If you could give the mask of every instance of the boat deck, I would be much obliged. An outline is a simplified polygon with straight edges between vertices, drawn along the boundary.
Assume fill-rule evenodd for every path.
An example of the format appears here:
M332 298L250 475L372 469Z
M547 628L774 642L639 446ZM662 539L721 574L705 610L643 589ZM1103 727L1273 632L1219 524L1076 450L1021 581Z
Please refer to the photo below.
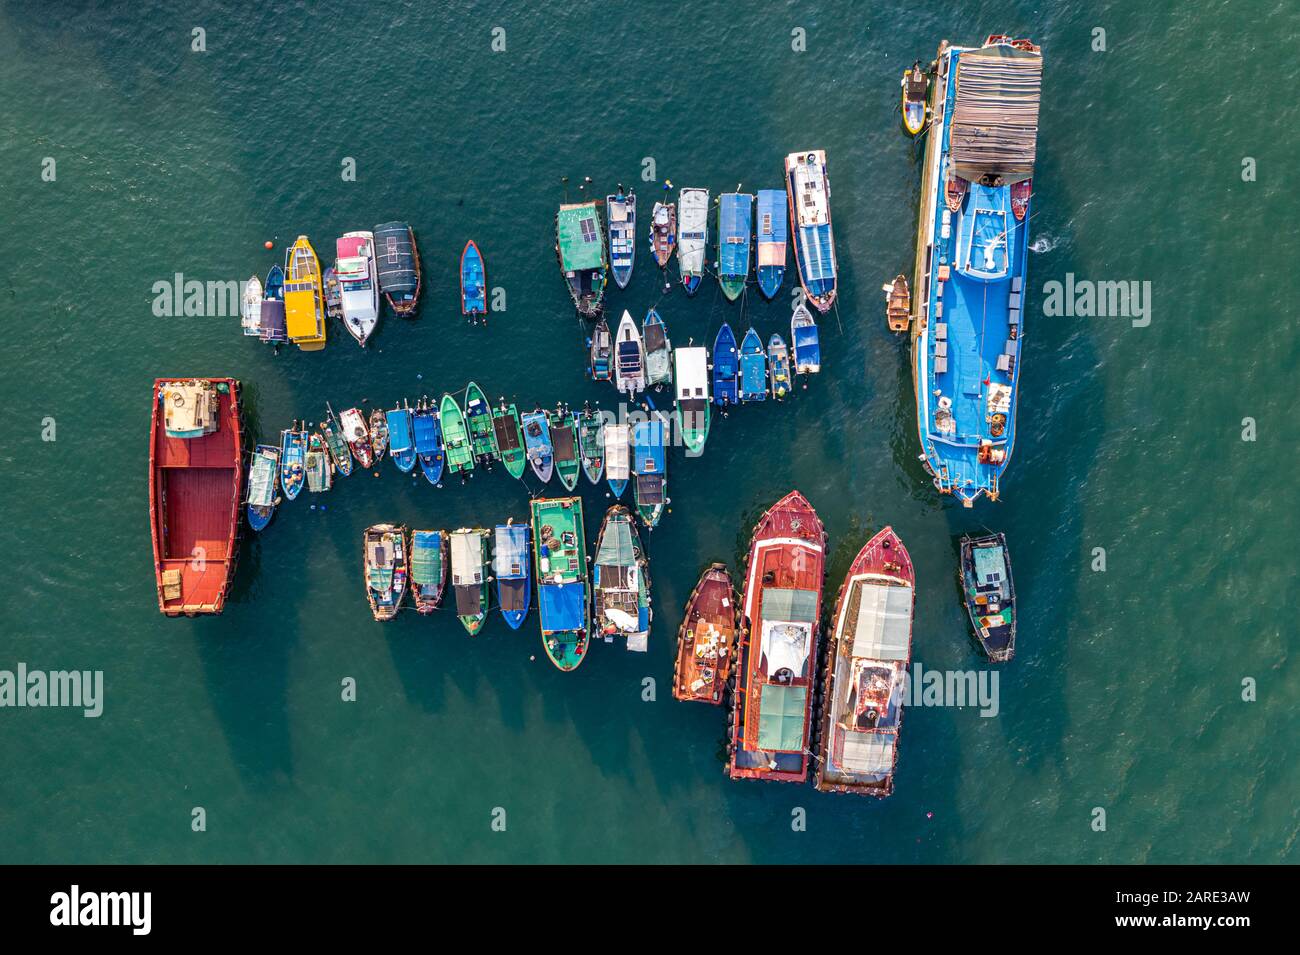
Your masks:
M702 577L688 601L686 614L680 629L673 693L675 699L720 704L736 657L736 605L730 577L722 565L714 565Z

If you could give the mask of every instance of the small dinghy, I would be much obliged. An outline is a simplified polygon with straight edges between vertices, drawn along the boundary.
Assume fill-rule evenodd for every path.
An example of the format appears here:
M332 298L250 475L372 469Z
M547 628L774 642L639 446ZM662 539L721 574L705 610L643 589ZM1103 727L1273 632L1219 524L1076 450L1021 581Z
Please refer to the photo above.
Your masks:
M678 238L677 251L681 281L688 295L693 295L698 291L704 271L708 231L709 194L707 189L690 188L681 190L679 201L681 213L681 231Z
M263 289L263 297L260 310L259 333L261 341L275 345L288 341L284 296L284 275L282 267L278 264L269 269Z
M624 424L610 424L605 428L604 435L605 469L606 478L611 492L616 499L621 498L630 477L630 427Z
M593 609L593 635L600 635L608 644L617 636L625 637L627 650L645 652L647 648L652 616L648 562L632 516L624 505L614 505L608 510L597 538L592 575Z
M411 558L411 584L417 611L421 614L430 614L441 605L448 575L449 555L448 535L443 530L415 530L412 535Z
M814 374L820 371L820 353L818 328L809 310L801 304L794 309L791 320L791 343L794 355L795 374Z
M346 477L352 473L353 461L347 443L344 439L341 426L338 422L332 409L327 402L327 414L325 419L320 422L320 429L335 467L340 475Z
M469 240L462 253L460 265L460 273L462 313L473 320L475 316L487 315L485 264L479 249L474 241Z
M327 318L339 320L343 318L342 307L342 295L335 267L331 266L325 269L322 278L324 291L325 313Z
M666 454L665 450L666 428L663 416L656 412L648 420L635 424L632 429L632 472L635 476L634 489L634 500L637 512L647 527L653 529L657 524L667 503L666 490Z
M606 320L602 317L594 328L590 344L590 369L593 380L598 381L610 381L613 374L612 346L612 337Z
M444 394L440 403L439 419L442 431L447 466L453 475L458 474L467 475L475 467L475 459L469 433L463 413L455 398L448 394Z
M606 207L608 223L610 267L615 281L620 289L626 288L633 271L635 248L636 202L634 193L625 193L620 183L616 195L606 196Z
M331 489L334 469L326 446L319 432L313 432L308 441L305 466L307 490L311 493L321 493Z
M788 226L786 193L782 190L760 190L757 194L757 275L759 289L766 299L773 300L783 283L787 257Z
M490 563L489 550L489 532L485 529L461 528L451 534L451 576L456 605L457 617L470 635L475 636L481 629L486 617L490 602L488 583Z
M715 339L713 350L713 402L725 407L738 402L737 378L739 367L736 341L732 330L728 324L724 322Z
M261 332L261 308L263 300L263 285L258 276L252 275L245 285L242 297L241 316L241 326L244 337L259 337Z
M655 386L671 381L671 344L666 333L666 327L656 310L651 308L643 322L642 335L646 366L646 385Z
M575 489L579 479L580 465L577 444L577 426L576 417L566 406L562 405L548 415L555 470L565 488L571 492Z
M901 98L901 108L904 125L910 134L914 136L918 135L924 127L928 89L928 79L917 60L910 69L904 72L901 82L902 91Z
M709 380L707 367L708 351L703 347L679 347L673 351L675 370L677 427L688 456L698 456L702 451L709 432L710 414L708 386Z
M881 286L886 295L887 309L887 322L889 330L893 332L906 332L910 323L910 293L908 283L904 274L899 273L892 282Z
M501 403L493 412L493 424L497 446L502 460L509 474L516 479L521 479L527 467L527 459L519 414L514 404L508 404L502 399Z
M376 407L371 413L369 421L369 431L371 447L374 453L374 461L377 466L382 460L388 448L389 437L387 423L384 412Z
M470 382L467 387L465 397L465 413L473 454L477 463L489 468L493 462L500 459L500 453L496 440L491 406L481 388L474 382Z
M1014 656L1016 627L1015 594L1005 535L1000 533L986 536L963 537L960 544L960 573L964 598L976 638L991 662L1007 662Z
M365 419L357 408L345 409L339 418L342 435L356 460L362 468L369 468L375 460L374 453Z
M968 190L969 184L966 180L958 176L949 167L945 181L944 190L945 202L949 210L953 212L959 212Z
M768 389L767 356L761 339L755 329L751 327L747 332L742 342L740 352L739 396L741 402L760 401L766 399Z
M544 483L550 481L554 468L554 455L547 416L541 409L522 415L522 423L527 459L534 474Z
M404 526L388 524L370 526L364 533L363 564L368 599L375 621L391 620L396 616L405 593L409 568Z
M386 413L386 420L389 438L389 453L394 463L401 472L410 474L416 463L417 457L414 439L413 416L409 407L398 406Z
M749 272L754 195L736 192L721 194L718 211L718 278L724 294L729 301L735 301L743 293Z
M250 462L246 514L251 530L260 532L270 523L280 499L278 493L278 482L280 449L269 445L257 445Z
M445 456L441 429L437 411L427 399L422 399L417 405L413 415L413 426L415 451L422 473L430 484L437 485L442 478L445 466Z
M599 485L604 468L604 417L599 413L585 404L583 410L577 415L578 427L578 446L583 471L590 482L594 485Z
M779 401L788 395L792 389L789 353L786 344L778 333L774 333L769 340L768 347L768 357L770 368L770 384L772 396Z
M512 629L518 630L529 612L531 587L529 524L514 525L512 520L505 525L497 525L494 530L494 550L493 565L495 574L498 605L505 620Z
M305 483L306 472L307 432L301 429L296 420L291 427L282 431L280 470L280 481L286 499L293 500L299 495Z
M669 261L676 247L677 239L676 232L677 218L676 205L672 203L657 203L653 207L650 241L655 259L661 269L666 269Z
M629 312L625 310L618 326L615 344L615 384L619 391L627 394L629 398L634 398L637 393L644 391L646 384L644 347L641 335Z
M703 573L688 600L683 621L679 629L673 695L678 700L720 704L732 669L736 661L737 612L733 583L725 565L715 562Z
M1024 220L1032 193L1032 179L1026 179L1011 185L1011 207L1014 217L1018 221Z

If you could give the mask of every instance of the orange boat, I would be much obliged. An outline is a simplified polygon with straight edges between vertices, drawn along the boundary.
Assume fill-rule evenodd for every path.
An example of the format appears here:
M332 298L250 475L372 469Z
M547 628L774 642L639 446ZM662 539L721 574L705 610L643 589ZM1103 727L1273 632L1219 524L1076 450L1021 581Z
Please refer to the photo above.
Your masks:
M233 574L236 560L243 482L241 421L238 400L238 381L230 378L157 379L154 383L150 457L150 513L159 609L168 616L221 613Z
M732 581L725 564L714 563L704 572L688 600L685 617L680 627L673 693L675 700L721 704L723 691L728 683L736 656L736 611Z
M739 684L732 723L729 770L732 779L750 778L804 783L809 770L809 735L817 659L818 632L826 547L825 530L811 504L795 490L776 503L759 521L751 541L742 606Z

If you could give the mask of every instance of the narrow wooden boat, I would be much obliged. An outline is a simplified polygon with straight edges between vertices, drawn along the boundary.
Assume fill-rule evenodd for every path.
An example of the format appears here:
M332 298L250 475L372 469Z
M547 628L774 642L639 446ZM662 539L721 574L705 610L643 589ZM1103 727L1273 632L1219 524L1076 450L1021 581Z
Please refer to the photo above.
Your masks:
M741 344L740 353L739 398L741 402L761 401L766 399L768 391L768 379L767 356L761 339L755 329L750 327Z
M324 289L325 311L327 319L342 320L342 297L335 267L329 266L324 271L322 279Z
M968 181L959 176L949 166L944 183L944 190L945 204L950 211L955 213L960 212L969 187Z
M441 530L415 530L412 535L411 560L411 585L417 611L421 614L429 614L441 606L448 576L449 558L449 539L447 533Z
M962 538L960 546L960 577L966 606L976 638L991 662L1004 662L1013 658L1015 650L1016 620L1016 601L1010 560L1005 535L999 534Z
M595 326L590 343L590 368L593 381L608 381L612 379L613 373L613 352L612 337L606 320L602 317Z
M887 527L869 540L851 564L837 599L833 630L822 676L823 695L814 784L819 791L856 793L883 797L891 794L897 761L897 743L907 688L914 604L914 572L908 552L892 529Z
M624 309L615 337L615 382L617 389L632 398L638 393L644 391L646 383L644 346L641 334L629 312Z
M445 454L442 434L438 411L427 398L422 398L417 404L413 417L413 426L416 456L423 474L428 482L436 486L441 481L445 466Z
M263 300L263 286L259 276L253 275L245 283L242 295L241 308L241 327L243 335L247 337L260 337L261 308Z
M489 468L494 461L500 460L500 450L497 444L493 422L492 408L481 388L474 382L470 382L466 388L465 399L465 415L473 453L477 463Z
M368 600L375 621L388 621L396 616L405 595L409 568L405 526L385 523L366 528L363 543L363 567Z
M550 433L553 450L555 471L566 490L572 491L577 487L580 471L580 464L577 443L577 424L575 415L563 404L548 414Z
M702 346L678 347L673 353L675 368L676 397L675 406L677 429L688 456L697 456L702 453L710 428L710 414L708 362L708 350Z
M718 209L718 278L724 294L730 301L735 301L743 291L749 275L751 235L753 231L753 195L737 192L721 194Z
M284 271L278 263L269 270L263 288L263 297L260 309L259 332L261 341L275 345L288 341L284 297Z
M462 313L469 317L487 315L485 262L475 242L471 239L466 245L461 255L460 270Z
M249 468L246 514L250 529L260 532L269 524L280 501L278 489L280 449L270 445L256 445Z
M786 344L778 333L774 333L769 339L768 348L768 358L770 369L770 385L772 396L779 401L788 395L792 389L789 354Z
M578 430L578 447L583 471L590 482L594 485L599 485L604 469L604 417L585 403L583 409L577 416Z
M1025 217L1032 194L1032 179L1027 179L1011 184L1011 207L1015 221L1023 221Z
M470 636L475 636L481 630L490 606L489 577L490 559L488 530L478 528L461 528L451 534L451 577L458 618Z
M918 135L924 128L928 90L928 79L917 60L910 69L904 72L901 82L901 109L903 121L906 129L913 136Z
M221 613L237 559L240 508L243 503L243 440L237 381L231 378L156 379L152 392L149 503L156 587L160 612L170 616Z
M414 436L413 414L410 408L398 405L386 413L390 457L401 473L409 473L414 469L417 459Z
M887 323L890 331L897 332L904 332L908 330L910 323L910 295L908 283L905 275L901 273L896 276L892 282L881 287L886 292L887 312Z
M656 261L661 269L666 269L677 243L677 212L675 203L656 202L653 208L650 235L651 246Z
M493 412L493 423L496 441L503 462L509 474L516 479L521 479L527 467L527 457L520 418L516 406L512 404L507 404L503 398L499 405Z
M820 372L820 351L818 326L806 307L799 305L793 309L791 321L791 345L794 352L795 374L814 374Z
M647 527L652 529L657 525L668 502L666 494L666 424L662 413L653 412L648 420L634 424L632 428L632 472L635 476L634 488L634 501L637 512Z
M299 235L287 253L283 288L287 338L304 351L316 351L325 347L326 337L324 298L321 269L318 258L306 235Z
M634 192L625 192L620 183L616 195L606 196L606 210L608 219L610 268L616 283L620 289L626 288L633 270L635 255L636 199Z
M380 296L374 233L369 231L353 231L345 234L336 241L336 264L335 269L340 295L340 316L346 329L363 348L376 329L380 315Z
M339 420L342 435L356 460L362 468L369 468L375 461L374 452L365 418L357 408L348 408L340 415Z
M602 313L606 280L606 257L603 231L601 227L599 211L595 202L561 205L556 218L556 249L561 271L578 314L584 318L595 319Z
M776 503L761 518L750 541L742 603L737 699L731 723L729 774L734 779L760 779L801 783L807 780L810 751L810 726L815 682L826 541L823 525L809 502L795 490Z
M773 300L783 283L787 257L788 225L786 197L782 190L760 190L757 194L757 256L756 269L759 288L765 298Z
M306 486L309 493L321 493L332 489L334 467L322 437L318 431L313 431L308 440L305 461Z
M528 524L515 525L512 520L504 525L497 525L494 530L494 552L493 565L495 573L498 605L507 624L513 629L518 630L529 612L531 590L530 547Z
M449 394L444 394L441 400L439 418L442 431L447 466L453 475L458 474L467 475L475 467L475 458L468 430L464 416L454 397Z
M673 697L682 701L698 701L720 706L736 657L736 607L731 577L724 563L714 563L703 573L688 600L683 620L678 633L678 646L674 674Z
M421 286L421 268L415 236L410 226L406 222L394 221L375 226L373 230L379 290L395 313L402 317L415 317Z
M738 402L738 387L739 359L736 341L732 330L728 324L724 322L715 339L713 350L713 402L724 407Z
M527 459L534 474L544 483L550 481L554 468L554 454L547 415L539 408L532 412L522 415L521 420L523 429Z
M327 401L327 413L324 419L319 423L320 430L335 468L340 475L345 477L351 474L353 467L353 460L346 442L343 437L341 427Z
M607 510L595 546L592 583L593 601L593 635L600 634L608 644L617 636L625 637L627 650L642 652L647 650L652 617L648 561L633 519L627 508L621 505L614 505Z
M605 465L606 480L615 499L620 499L630 478L630 427L625 424L610 424L605 428L604 437Z
M657 386L671 381L671 345L666 332L666 327L657 311L651 307L645 318L641 332L645 357L646 386Z
M590 628L587 559L581 497L566 497L557 499L537 498L530 501L530 511L542 641L549 659L560 670L573 671L585 660Z
M374 460L376 465L384 458L389 442L388 426L384 412L380 408L376 408L371 411L369 422L369 434L371 446L374 453Z
M690 188L681 190L679 197L681 216L681 231L678 238L677 252L681 281L688 295L693 295L698 291L705 268L708 230L709 193L707 189Z
M282 431L280 470L280 482L286 499L293 500L300 494L305 482L306 472L307 432L295 421L291 427Z
M825 151L820 150L788 154L785 161L789 215L793 233L795 259L802 286L810 303L820 312L827 312L834 303L837 291L837 266L829 201L830 191Z

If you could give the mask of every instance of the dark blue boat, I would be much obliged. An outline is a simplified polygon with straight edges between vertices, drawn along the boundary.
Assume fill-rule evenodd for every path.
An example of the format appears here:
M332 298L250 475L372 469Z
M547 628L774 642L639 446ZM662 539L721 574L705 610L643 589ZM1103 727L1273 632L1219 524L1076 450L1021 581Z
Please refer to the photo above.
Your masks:
M466 316L487 315L485 269L484 260L475 242L470 240L463 251L461 261L461 279L462 311Z
M769 300L774 298L782 285L787 259L788 226L786 194L783 190L760 190L757 194L758 217L757 224L757 268L758 284L763 296Z
M306 473L307 432L299 428L296 420L292 427L282 431L280 471L280 482L285 498L292 501L299 495L304 485Z
M722 406L738 403L737 377L738 373L738 355L735 337L729 325L724 322L716 337L713 349L713 401Z
M752 326L747 332L743 340L740 351L739 395L741 402L760 401L767 397L767 356L761 338Z
M505 620L512 629L518 629L529 612L531 589L529 553L530 549L529 528L527 524L517 525L510 523L495 526L494 566L499 607Z
M413 424L415 452L423 474L430 483L435 485L441 480L445 465L445 457L439 419L437 411L421 400L413 414Z
M396 407L386 413L386 417L389 433L389 454L400 471L408 474L413 470L417 456L413 434L413 418L410 408Z
M278 264L269 269L264 286L260 320L260 336L262 341L276 344L288 341L283 293L284 279L283 269Z
M270 445L256 445L249 470L246 512L250 529L260 531L270 523L280 499L278 495L278 480L280 449Z

